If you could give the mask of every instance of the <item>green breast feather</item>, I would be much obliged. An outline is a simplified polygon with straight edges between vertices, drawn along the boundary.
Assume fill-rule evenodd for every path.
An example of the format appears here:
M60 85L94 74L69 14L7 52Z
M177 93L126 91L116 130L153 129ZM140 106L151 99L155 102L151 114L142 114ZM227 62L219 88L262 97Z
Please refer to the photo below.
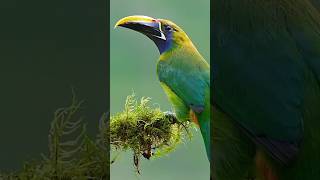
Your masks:
M174 106L179 116L185 118L187 115L189 107L194 111L199 113L203 111L205 107L205 103L206 99L205 94L205 90L209 88L209 66L200 56L192 55L188 56L183 53L178 53L181 55L172 55L168 58L164 60L159 60L157 68L158 76L161 83L171 102Z

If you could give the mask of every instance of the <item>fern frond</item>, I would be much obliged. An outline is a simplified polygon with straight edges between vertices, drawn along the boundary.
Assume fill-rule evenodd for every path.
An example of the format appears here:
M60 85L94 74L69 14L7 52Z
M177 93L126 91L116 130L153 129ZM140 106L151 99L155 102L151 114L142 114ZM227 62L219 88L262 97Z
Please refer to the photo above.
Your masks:
M79 153L83 144L83 140L86 133L86 127L83 123L81 118L76 117L76 113L79 111L83 101L77 101L74 95L70 107L60 108L54 113L54 118L51 124L51 127L49 133L49 156L47 162L46 160L48 166L52 167L55 176L61 178L61 174L69 168L70 164L73 164L75 158Z

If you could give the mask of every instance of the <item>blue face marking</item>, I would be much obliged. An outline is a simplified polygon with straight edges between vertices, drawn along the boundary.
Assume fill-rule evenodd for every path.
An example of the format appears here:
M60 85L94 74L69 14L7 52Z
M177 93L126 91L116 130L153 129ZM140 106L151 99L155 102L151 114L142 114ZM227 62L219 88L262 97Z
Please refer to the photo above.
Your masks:
M173 30L169 30L165 28L163 30L166 37L166 40L161 39L151 36L147 36L152 40L153 40L157 47L160 53L161 54L165 52L171 48L172 47L172 43L173 39L172 40L173 34Z

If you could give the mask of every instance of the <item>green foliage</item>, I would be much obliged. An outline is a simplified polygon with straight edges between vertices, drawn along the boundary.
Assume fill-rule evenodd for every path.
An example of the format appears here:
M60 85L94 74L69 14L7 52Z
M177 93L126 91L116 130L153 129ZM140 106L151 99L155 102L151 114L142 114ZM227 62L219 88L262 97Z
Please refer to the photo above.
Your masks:
M160 157L174 150L177 144L181 142L183 131L189 124L188 122L182 123L178 122L173 113L163 113L159 107L155 108L150 107L150 98L143 97L140 101L137 101L134 94L127 97L123 112L118 113L111 117L110 124L110 143L116 151L124 151L129 150L133 151L134 164L137 169L138 174L139 172L139 161L141 156L148 159L152 156ZM155 153L151 152L155 150Z

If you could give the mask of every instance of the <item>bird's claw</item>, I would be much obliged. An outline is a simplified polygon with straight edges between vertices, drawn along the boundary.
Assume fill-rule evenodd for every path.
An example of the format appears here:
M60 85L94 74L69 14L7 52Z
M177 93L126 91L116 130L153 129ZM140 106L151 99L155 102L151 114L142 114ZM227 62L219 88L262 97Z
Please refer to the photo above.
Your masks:
M165 118L169 119L169 121L173 123L177 123L178 121L175 113L174 113L170 111L165 111L164 114L165 114Z

